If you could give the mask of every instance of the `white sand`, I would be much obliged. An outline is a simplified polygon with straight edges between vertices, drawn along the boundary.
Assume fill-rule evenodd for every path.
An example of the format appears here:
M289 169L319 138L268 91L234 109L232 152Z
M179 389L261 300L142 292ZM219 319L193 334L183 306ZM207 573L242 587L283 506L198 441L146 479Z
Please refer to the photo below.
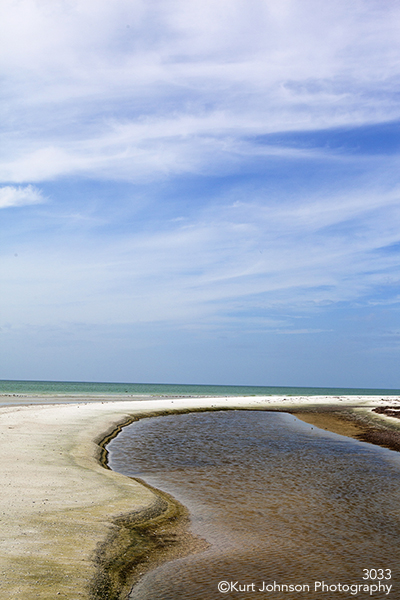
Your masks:
M0 584L1 598L5 600L22 600L66 598L73 600L88 598L88 586L95 572L93 556L97 543L104 541L113 527L112 520L115 516L145 509L153 505L157 498L154 493L135 481L100 466L98 441L132 416L144 413L149 414L162 410L214 407L282 409L329 405L371 407L387 404L400 406L399 397L294 397L196 398L133 400L95 400L70 403L37 405L41 398L24 397L17 399L22 403L32 402L32 405L12 405L0 407L0 449L2 460L0 475L1 494L0 499ZM2 402L8 402L8 397L1 397Z

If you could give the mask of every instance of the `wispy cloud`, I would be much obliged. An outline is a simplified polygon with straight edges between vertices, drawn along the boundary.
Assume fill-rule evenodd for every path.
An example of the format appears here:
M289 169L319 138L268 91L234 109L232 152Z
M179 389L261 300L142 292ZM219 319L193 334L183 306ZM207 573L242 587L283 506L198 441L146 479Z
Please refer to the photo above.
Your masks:
M2 4L3 71L9 101L5 122L12 121L12 129L6 128L7 153L0 157L0 178L5 182L39 181L73 174L130 179L189 172L208 172L249 154L295 152L282 146L266 149L251 143L248 137L282 131L299 131L377 123L400 118L400 111L396 91L400 46L396 25L400 11L396 3L359 2L350 6L343 0L327 6L315 0L296 2L255 1L201 2L168 1L163 3L120 0L113 2L58 3L50 5L28 0L15 3L8 0Z
M366 302L385 289L386 297L398 297L393 281L400 276L400 257L390 249L398 242L400 215L398 198L394 193L383 195L359 195L303 201L292 206L233 203L201 209L190 220L174 221L160 231L156 222L148 224L146 232L128 232L108 236L98 243L94 231L87 230L87 238L60 236L57 226L53 234L50 229L45 242L41 240L37 250L26 249L20 240L18 258L11 256L3 260L7 291L3 296L3 315L13 320L19 313L30 319L53 323L59 320L111 323L175 322L190 327L199 319L215 325L219 318L223 327L231 327L236 320L242 328L253 327L254 313L262 315L264 327L272 310L270 328L275 330L279 312L310 314L332 304ZM36 306L22 292L27 280Z
M0 208L18 207L41 203L45 201L41 191L31 185L26 186L6 186L0 187Z

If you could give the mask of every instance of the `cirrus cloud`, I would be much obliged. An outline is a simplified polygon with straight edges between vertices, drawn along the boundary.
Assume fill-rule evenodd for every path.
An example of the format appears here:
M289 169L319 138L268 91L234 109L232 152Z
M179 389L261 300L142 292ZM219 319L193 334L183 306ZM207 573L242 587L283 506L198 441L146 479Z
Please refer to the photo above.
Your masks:
M4 186L0 188L0 208L18 207L42 203L46 200L45 199L40 190L31 185L25 186Z

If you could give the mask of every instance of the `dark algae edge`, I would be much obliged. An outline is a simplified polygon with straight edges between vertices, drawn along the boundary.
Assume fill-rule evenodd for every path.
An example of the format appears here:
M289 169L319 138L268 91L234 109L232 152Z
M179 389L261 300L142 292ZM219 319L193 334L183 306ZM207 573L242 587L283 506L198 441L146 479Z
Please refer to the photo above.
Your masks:
M89 600L126 600L132 588L145 573L165 562L207 549L208 545L204 540L189 533L189 510L170 495L151 486L139 478L131 478L152 491L155 495L155 502L146 509L120 515L113 518L111 531L105 540L98 545L94 554L95 574L89 586ZM126 426L142 418L172 414L177 411L162 411L149 414L145 413L126 419L97 442L99 449L99 461L104 468L109 469L107 457L108 453L106 446Z
M299 419L322 429L328 430L332 432L392 450L396 451L400 451L400 414L398 422L383 421L375 416L381 414L389 416L397 417L398 415L391 414L395 411L399 414L399 406L394 407L389 406L385 407L372 408L358 407L344 407L339 410L335 407L322 407L288 411Z

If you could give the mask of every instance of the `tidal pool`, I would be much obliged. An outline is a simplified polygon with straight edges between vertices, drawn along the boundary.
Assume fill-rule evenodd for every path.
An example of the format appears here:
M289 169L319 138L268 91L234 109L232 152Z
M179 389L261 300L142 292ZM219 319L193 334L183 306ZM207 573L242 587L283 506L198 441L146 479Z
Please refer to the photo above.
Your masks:
M141 478L153 486L171 494L190 510L192 532L208 541L210 547L203 552L169 562L148 573L133 589L130 600L209 600L234 599L249 600L309 598L332 600L347 598L400 598L398 549L400 540L400 458L398 453L334 434L309 425L286 413L238 410L186 414L142 419L125 428L108 446L110 468L128 476Z

